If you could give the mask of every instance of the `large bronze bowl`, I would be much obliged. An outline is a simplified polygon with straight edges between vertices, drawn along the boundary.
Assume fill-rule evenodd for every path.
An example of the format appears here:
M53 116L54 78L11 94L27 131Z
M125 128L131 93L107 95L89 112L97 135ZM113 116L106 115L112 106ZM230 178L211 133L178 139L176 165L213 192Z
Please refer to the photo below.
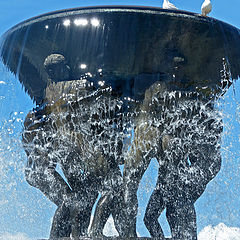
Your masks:
M94 81L100 77L116 88L120 88L125 95L134 99L141 99L146 88L150 86L154 81L165 81L171 89L195 90L197 88L216 87L221 86L221 71L223 67L223 58L231 73L231 79L237 79L240 73L240 30L225 23L209 17L204 17L198 14L182 11L165 10L160 8L146 7L116 6L99 6L97 7L77 8L53 12L34 17L15 26L4 34L1 44L1 56L4 62L13 73L17 75L31 97L38 103L44 98L47 76L43 64L45 58L52 53L58 53L64 55L71 70L71 79L78 79L85 76Z

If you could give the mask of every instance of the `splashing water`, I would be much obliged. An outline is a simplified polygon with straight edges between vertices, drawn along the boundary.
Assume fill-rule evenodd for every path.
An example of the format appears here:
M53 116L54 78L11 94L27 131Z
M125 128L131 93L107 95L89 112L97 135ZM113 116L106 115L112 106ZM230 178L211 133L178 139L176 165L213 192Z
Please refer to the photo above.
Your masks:
M189 159L189 155L195 155L202 158L203 165L210 160L204 155L204 143L213 146L212 151L221 146L222 166L218 175L208 185L204 193L196 203L199 230L209 224L217 224L224 221L229 225L239 226L239 169L239 154L238 147L240 140L239 125L240 121L239 89L240 84L236 83L234 95L234 85L230 88L226 94L215 102L215 106L199 94L191 92L170 91L166 92L159 90L157 84L153 84L146 92L143 102L136 101L130 98L124 99L118 96L111 87L103 85L97 90L92 88L91 84L78 80L69 88L81 90L77 92L71 92L43 107L37 107L24 94L17 80L1 66L0 93L0 120L1 124L0 135L0 209L2 213L0 219L0 234L8 231L17 232L25 232L34 238L48 236L50 221L56 207L36 189L29 186L25 181L26 151L29 159L27 169L36 168L35 164L40 156L49 155L52 161L53 168L57 164L67 179L75 179L85 172L100 175L109 171L109 166L117 163L121 164L139 151L144 153L143 159L154 159L146 173L138 191L139 203L139 229L140 235L148 235L147 231L143 226L142 220L148 199L155 185L159 166L170 165L165 181L169 183L169 189L173 188L174 182L174 177L179 176L184 184L198 181L201 174ZM170 235L163 214L160 220L165 232ZM229 77L229 70L225 66L223 70L223 77L228 83ZM214 178L215 164L210 165L209 179ZM166 150L166 159L161 159L160 152ZM24 118L33 107L34 109L26 119ZM74 180L69 180L68 184L72 187ZM219 136L223 125L222 141ZM28 182L35 181L30 175ZM81 69L87 68L86 64L82 64ZM175 159L180 159L178 163L172 163ZM218 160L213 157L211 164ZM17 228L13 222L19 222ZM125 106L132 106L127 111ZM81 158L75 156L76 151ZM189 176L186 170L191 170ZM22 145L22 132L24 140ZM181 185L176 187L181 190ZM177 165L181 168L173 168Z
M59 112L58 106L45 118L52 119L50 133L44 137L52 136L51 144L54 140L54 135L61 146L54 150L52 154L57 157L62 156L62 152L67 151L69 141L74 142L74 146L78 146L80 133L83 148L84 159L79 166L81 170L89 171L93 170L93 162L88 162L96 152L100 152L106 156L117 159L126 157L128 147L124 148L120 143L125 142L131 135L131 131L140 126L161 129L156 131L157 139L165 135L173 136L175 132L181 132L181 138L171 138L171 145L176 146L179 142L185 142L185 148L193 147L189 141L189 135L193 138L196 133L201 136L196 144L201 144L201 141L215 142L215 134L211 134L206 138L205 134L206 122L215 119L216 125L220 124L223 117L222 151L223 163L220 173L209 185L205 193L197 202L198 220L199 227L214 223L218 223L227 219L228 225L237 225L239 214L237 206L239 199L237 192L239 188L239 155L237 148L239 141L239 106L238 102L239 96L230 89L228 94L219 100L217 106L221 109L222 117L217 111L213 111L208 102L200 101L176 101L180 93L174 92L159 96L153 96L138 109L127 114L123 112L125 102L121 99L113 98L111 88L104 88L93 93L79 96L71 95L65 97L64 101L67 101L67 106ZM45 208L49 208L50 203L38 192L27 185L24 178L24 171L26 158L21 141L23 122L27 112L33 107L29 99L26 105L17 104L16 100L20 97L21 91L16 80L11 77L3 68L1 76L8 76L1 80L1 87L9 89L1 91L1 98L0 165L1 194L0 205L2 214L1 222L4 227L2 233L12 228L7 213L11 216L11 221L20 221L22 226L17 229L33 236L46 236L51 214L44 214L44 218L40 217ZM139 193L140 213L147 198L145 186L149 183L142 183ZM27 223L33 224L38 218L42 219L41 229L37 234L34 226L27 231ZM194 99L194 94L188 93L180 98ZM186 122L184 116L190 116L194 111L198 112ZM35 140L43 138L42 133L36 132ZM151 147L157 148L157 142L151 141ZM45 145L41 146L45 151L48 147L48 141ZM143 146L144 150L148 149L146 141ZM78 106L77 110L73 106L77 101ZM85 106L85 102L90 103L90 108ZM212 207L211 214L205 215ZM150 109L150 114L146 113L146 108ZM140 234L145 234L146 230L141 230ZM57 132L54 124L58 124ZM53 214L54 205L50 209ZM238 83L234 88L239 89ZM26 194L30 200L26 201ZM55 108L54 103L50 108ZM123 148L125 154L121 153ZM72 112L71 117L68 112ZM114 117L115 121L110 121ZM169 151L170 154L176 153ZM161 222L165 221L161 218Z

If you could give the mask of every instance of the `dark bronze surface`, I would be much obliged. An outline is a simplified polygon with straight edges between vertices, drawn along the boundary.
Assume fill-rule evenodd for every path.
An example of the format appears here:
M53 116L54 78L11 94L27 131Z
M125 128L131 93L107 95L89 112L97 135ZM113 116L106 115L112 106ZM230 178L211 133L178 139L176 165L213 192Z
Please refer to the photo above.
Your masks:
M40 189L46 196L58 206L54 219L50 237L69 236L85 236L90 219L91 210L99 192L107 192L106 198L100 199L100 210L95 212L96 218L93 236L101 236L104 225L111 213L120 236L131 236L136 240L137 192L138 185L152 157L169 158L164 162L171 162L171 167L167 164L159 175L159 189L167 189L163 198L159 191L153 196L144 221L151 235L163 237L163 233L154 227L158 225L158 218L164 208L167 208L167 217L174 239L183 239L186 234L197 240L196 221L194 203L203 192L207 183L220 171L221 161L218 146L218 141L221 131L221 122L213 120L208 113L213 113L213 101L206 107L210 96L220 92L230 86L233 80L239 78L240 68L240 35L238 29L218 20L183 11L172 11L148 7L109 6L65 10L46 14L30 19L15 26L3 35L0 52L3 62L19 79L28 93L40 106L26 117L25 124L25 133L24 138L29 167L26 170L26 177L29 184ZM204 151L204 157L197 159L188 148L181 150L185 157L163 156L169 141L175 137L188 143L192 137L192 150L196 154L201 147L200 137L205 140L212 134L216 142L210 141ZM118 156L122 154L123 139L111 138L110 147L117 143L116 148L106 148L108 144L102 145L108 136L128 134L129 123L134 130L134 136L129 156L125 160L123 179L118 168ZM179 172L172 171L180 164L168 160L174 158L184 161L188 153L190 164L199 164L201 171L206 172L203 176L190 176L193 184L188 186L178 179ZM184 136L184 127L189 130L191 121L200 118L198 123L204 122L202 135L198 134L193 138L188 132ZM60 178L55 169L59 161L71 188ZM47 151L54 152L64 146L67 152L61 153L61 160L51 157ZM165 177L166 167L176 175L168 175L177 182L162 181ZM95 149L93 155L87 155L95 143L95 139L100 147ZM158 210L154 225L152 214L154 207ZM96 176L101 177L102 190L96 183ZM105 189L109 181L118 179L112 186ZM172 144L172 152L177 153L178 145ZM163 128L168 128L168 135L162 135ZM166 113L176 113L180 115L167 117ZM84 170L89 178L80 178ZM38 151L40 141L45 151ZM202 106L210 111L202 114ZM89 106L94 107L97 112L91 112ZM173 126L174 118L180 125ZM69 171L71 163L74 167L74 171ZM201 101L199 91L204 93ZM209 119L211 123L216 122L215 126L210 126ZM78 238L82 239L103 239L101 238ZM153 123L156 119L165 121L159 122ZM49 151L46 142L52 147ZM48 137L48 133L57 138ZM113 158L112 149L116 151ZM123 183L125 192L121 191ZM104 210L104 202L108 210ZM62 118L65 112L69 114ZM111 108L111 104L118 107ZM103 137L94 139L98 135ZM99 122L95 127L94 122Z
M100 7L78 8L48 13L22 22L6 32L2 39L1 55L4 62L13 73L17 75L28 93L38 102L45 98L44 93L47 81L47 75L42 64L46 57L53 53L59 53L64 55L70 67L72 79L78 79L90 72L92 81L100 80L98 69L102 69L101 75L105 81L122 91L125 95L137 99L141 99L149 83L159 80L165 81L171 88L193 90L197 87L206 87L215 88L221 81L220 71L222 67L222 59L225 58L230 67L233 80L237 79L240 71L240 35L238 29L218 20L190 12L166 10L159 8L147 7L104 6ZM73 22L78 18L87 20L89 24L77 25ZM99 26L91 24L91 19L98 19ZM64 26L64 20L70 20L70 26ZM81 69L80 64L86 64L86 68Z

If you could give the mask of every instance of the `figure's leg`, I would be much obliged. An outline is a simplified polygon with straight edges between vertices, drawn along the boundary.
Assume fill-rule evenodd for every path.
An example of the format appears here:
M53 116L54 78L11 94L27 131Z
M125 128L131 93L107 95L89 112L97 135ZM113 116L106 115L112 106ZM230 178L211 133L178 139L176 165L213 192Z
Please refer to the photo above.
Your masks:
M85 179L80 179L78 183L76 183L76 189L72 189L75 193L73 200L69 203L71 212L72 232L72 236L77 238L82 236L86 237L88 233L88 229L90 222L92 210L98 196L98 192L99 184L96 180L95 176L91 176L91 174L84 178Z
M88 199L88 195L86 195L86 199L84 200L86 203L84 207L84 209L80 209L80 211L77 207L74 212L73 210L71 214L72 232L72 237L76 238L84 236L86 237L88 234L88 229L90 222L92 210L96 200L97 200L98 192L95 192L95 198ZM81 205L84 204L82 200L79 204Z
M78 223L77 234L76 236L79 237L86 236L84 237L88 236L88 229L90 224L91 216L92 209L94 204L91 205L93 206L89 206L89 209L85 209L85 211L81 211L78 215L78 216L75 221ZM72 235L73 236L74 236L73 232Z
M71 232L71 226L70 211L63 203L61 207L60 205L57 209L53 218L53 220L50 233L50 239L56 239L64 237L69 237Z
M191 189L187 185L188 182L184 176L184 174L188 171L187 156L187 152L185 151L183 142L178 139L173 138L170 145L168 150L165 153L165 163L167 158L169 163L167 167L167 174L163 174L164 178L161 180L165 183L164 186L164 196L166 204L166 215L171 231L173 240L197 240L197 236L196 215L194 205L194 201L192 200Z
M138 125L135 130L134 136L134 140L127 158L126 157L123 176L124 184L124 195L126 210L126 223L128 226L128 237L137 237L136 230L136 224L138 208L138 204L137 193L138 187L144 173L149 165L154 147L155 142L157 138L157 129L148 124L147 120Z
M116 229L119 234L119 237L124 238L128 236L128 226L126 220L126 209L124 199L123 192L122 192L117 195L114 196L113 201L113 205L112 214L115 226Z
M44 164L43 166L39 166L39 160L31 168L29 164L26 170L26 179L29 184L37 188L47 197L54 203L59 207L57 209L53 219L53 223L51 229L50 237L53 239L60 237L69 237L71 231L69 215L69 210L64 204L64 197L70 195L71 190L61 176L56 172L54 168L49 168L49 166ZM28 163L32 161L31 157L28 158Z
M23 145L27 154L27 165L25 171L25 176L28 183L32 186L37 188L54 203L58 206L58 208L55 214L51 231L51 237L56 238L59 236L67 237L70 236L69 229L69 214L67 208L63 204L65 196L69 195L71 192L71 190L63 178L59 175L55 169L57 164L57 159L48 157L53 149L53 142L51 129L50 129L45 122L45 126L34 125L35 116L32 114L26 118L25 124L25 129L23 133Z
M112 191L112 207L111 211L113 218L115 227L118 232L120 237L124 238L128 236L128 226L126 220L127 216L126 215L126 207L124 199L123 184L123 178L120 170L118 166L113 172Z
M191 146L191 153L188 155L186 151L185 156L189 156L188 159L191 164L187 167L181 164L177 166L178 171L177 175L173 176L175 180L171 188L171 195L169 192L169 202L167 205L167 219L169 223L171 230L173 238L177 240L197 240L197 233L196 214L194 206L195 201L201 196L204 191L209 180L213 178L220 168L221 159L220 154L216 148L206 144L198 144L196 148L194 141ZM183 159L184 160L179 161L183 163L188 161ZM200 142L204 139L198 139L200 140L195 142ZM216 168L212 168L214 165Z
M95 212L94 218L89 232L89 236L94 237L99 237L103 236L103 230L106 223L111 214L112 214L114 220L114 224L116 229L118 232L120 237L124 237L127 236L127 228L125 223L125 219L123 213L123 209L118 208L121 206L124 206L120 204L124 201L123 196L119 196L121 199L121 201L117 196L113 197L108 194L106 194L101 197L98 202ZM121 202L119 205L120 200Z
M106 223L108 219L111 214L113 215L114 223L120 237L123 237L127 235L126 230L124 205L123 190L123 183L122 176L120 170L118 166L110 171L108 175L103 182L103 186L101 198L99 200L96 207L93 220L90 231L90 236L103 236L103 230Z
M148 163L145 159L145 164L140 165L140 167L134 169L125 164L124 175L124 188L125 186L124 198L126 209L125 208L126 214L126 223L128 226L128 237L137 237L136 229L136 225L138 209L138 204L137 193L138 187L143 175L146 170L148 166L149 160Z
M151 196L147 206L144 218L144 222L151 236L152 237L162 239L164 240L164 234L159 222L158 219L162 212L165 208L166 207L166 203L164 201L162 193L163 189L161 189L160 185L157 183L156 187Z
M172 204L168 204L167 209L167 218L172 232L172 236L177 240L197 240L197 235L196 214L194 206L195 201L201 196L210 180L214 178L219 171L221 167L221 156L220 152L219 145L205 144L206 143L195 146L193 144L189 158L191 165L186 172L185 179L187 179L187 183L183 182L179 182L178 184L183 185L177 189L173 190L175 197L175 201L172 201Z
M158 148L158 160L159 162L158 177L157 181L156 186L151 196L147 206L144 218L144 222L151 236L157 238L161 239L165 239L163 231L159 222L158 219L165 208L166 206L166 198L165 198L169 183L170 183L171 175L169 175L169 170L171 173L171 170L169 164L169 160L168 156L165 152L169 151L170 142L172 138L170 135L164 135L161 139L161 143Z
M169 204L167 204L167 209L166 213L167 219L171 229L172 237L175 240L197 240L197 233L196 218L196 214L194 206L194 203L191 202L185 199L181 199L180 201L176 201Z
M100 198L97 204L95 211L94 216L89 233L89 236L94 237L102 237L103 235L103 230L106 223L111 213L112 205L111 196L108 195L110 194L103 194Z
M221 161L220 146L219 142L222 128L221 123L216 121L216 123L201 128L205 131L199 131L193 136L188 156L189 156L190 166L183 171L176 185L182 186L173 189L174 197L167 208L167 216L171 229L173 237L181 240L183 239L196 240L197 236L196 215L194 205L195 201L201 196L205 189L207 184L213 179L220 170L221 166Z
M191 194L192 188L188 186L188 182L184 175L188 170L184 163L187 161L187 154L184 154L182 147L176 143L172 145L171 150L169 157L170 162L173 163L169 167L169 174L166 179L168 186L166 186L166 190L165 195L167 203L166 210L166 215L171 231L173 240L197 240L197 236L196 215L194 206L194 202Z

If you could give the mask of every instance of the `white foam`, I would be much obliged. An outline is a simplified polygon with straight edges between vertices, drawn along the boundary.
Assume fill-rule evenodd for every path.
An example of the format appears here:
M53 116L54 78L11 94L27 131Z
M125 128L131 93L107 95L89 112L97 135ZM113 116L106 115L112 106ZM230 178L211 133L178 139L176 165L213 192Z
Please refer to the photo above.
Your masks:
M200 232L198 236L198 240L239 240L240 238L240 228L234 227L229 227L224 224L225 223L221 223L216 226L215 227L210 225L206 227Z
M103 232L103 234L109 237L112 236L118 236L118 233L115 228L114 223L112 216L110 216L106 224L105 225Z

